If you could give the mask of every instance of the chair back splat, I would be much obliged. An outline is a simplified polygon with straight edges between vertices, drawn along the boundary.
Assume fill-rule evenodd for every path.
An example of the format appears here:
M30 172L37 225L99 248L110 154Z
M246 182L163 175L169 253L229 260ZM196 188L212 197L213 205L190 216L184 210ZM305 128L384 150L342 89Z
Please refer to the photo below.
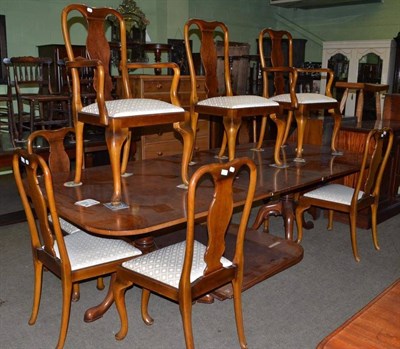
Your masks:
M256 167L253 161L247 158L239 158L224 164L211 164L200 167L193 175L190 181L187 198L187 224L185 240L159 249L122 264L117 273L117 277L114 286L114 297L121 321L121 329L116 335L116 339L122 339L126 336L128 329L128 321L124 298L126 289L132 285L142 286L143 290L141 307L143 320L147 324L152 324L153 320L148 312L148 305L151 292L159 294L179 303L185 338L187 348L194 348L194 343L191 316L193 301L228 283L232 283L236 325L241 348L247 347L244 333L241 298L244 259L243 254L243 245L256 184ZM235 250L232 261L224 256L226 244L225 239L232 232L227 232L231 221L234 206L233 199L233 192L234 184L236 176L249 176L249 184L247 188L239 188L246 196L242 215L237 233ZM202 229L195 234L196 223L196 204L199 200L210 203L208 211L206 232Z
M28 137L27 144L27 149L29 153L33 153L43 147L38 145L39 139L44 139L47 144L49 152L48 159L48 165L53 173L58 173L63 172L67 173L71 171L70 164L70 159L67 153L65 148L66 136L70 134L73 135L74 133L74 127L66 127L61 129L53 130L38 130L34 132Z

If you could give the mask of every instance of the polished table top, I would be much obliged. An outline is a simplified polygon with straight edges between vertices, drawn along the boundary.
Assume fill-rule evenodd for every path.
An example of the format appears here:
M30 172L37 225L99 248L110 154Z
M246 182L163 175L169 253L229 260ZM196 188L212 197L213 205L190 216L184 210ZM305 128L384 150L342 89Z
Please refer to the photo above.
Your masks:
M104 166L85 169L82 176L83 185L71 188L63 185L66 181L72 179L73 174L53 175L54 188L57 207L60 216L88 231L104 235L121 236L129 236L149 233L176 226L186 221L186 190L177 187L180 183L180 155L168 157L130 162L128 169L133 175L122 179L122 188L123 200L129 207L114 212L102 204L108 202L112 192L112 177L110 167ZM266 144L265 151L257 152L250 150L252 145L238 146L237 157L247 156L253 159L257 165L258 175L255 200L267 199L296 192L315 186L322 182L342 177L358 171L361 158L360 154L347 153L342 156L331 157L329 147L304 146L305 163L293 163L295 155L294 145L289 145L284 148L285 155L289 168L273 168L273 144ZM202 185L202 190L196 203L196 212L199 219L204 217L208 208L209 200L202 200L210 197L211 185L205 181ZM236 207L244 204L245 188L248 179L247 173L242 172L235 181L234 199ZM191 173L201 165L222 160L215 159L216 149L197 153L193 160L197 163L190 168ZM82 207L75 205L75 201L93 199L101 203L90 207Z

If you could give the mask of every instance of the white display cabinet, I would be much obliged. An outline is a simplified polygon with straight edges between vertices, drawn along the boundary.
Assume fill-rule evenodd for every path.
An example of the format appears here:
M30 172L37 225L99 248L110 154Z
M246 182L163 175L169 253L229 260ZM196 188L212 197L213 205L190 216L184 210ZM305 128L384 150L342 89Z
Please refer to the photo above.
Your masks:
M389 85L388 93L392 93L392 80L395 61L396 47L396 43L392 38L385 40L329 41L323 42L322 68L330 66L335 72L335 79L340 81L376 83ZM347 101L344 115L351 116L355 115L356 101L356 92L350 92ZM321 77L321 93L325 93L326 85L326 77ZM332 62L336 58L342 58L338 60ZM333 65L329 64L330 59ZM385 98L382 94L380 98Z

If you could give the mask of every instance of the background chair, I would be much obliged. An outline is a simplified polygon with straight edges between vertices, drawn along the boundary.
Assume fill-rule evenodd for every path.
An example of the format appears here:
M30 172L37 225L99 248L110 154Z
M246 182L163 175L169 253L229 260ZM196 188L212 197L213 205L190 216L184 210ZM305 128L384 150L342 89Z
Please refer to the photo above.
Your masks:
M229 52L229 38L228 29L224 23L215 21L209 22L198 19L191 19L186 22L184 29L184 35L191 80L191 89L190 108L193 133L196 134L197 122L199 114L208 115L222 118L225 130L222 145L218 156L222 157L225 152L226 144L228 144L228 154L229 160L234 159L237 136L243 117L262 116L263 126L267 121L267 114L276 123L278 130L274 158L275 164L280 165L279 151L286 123L275 116L279 109L278 103L260 96L250 95L233 96ZM197 94L197 87L195 61L192 52L190 43L194 33L200 36L200 52L201 62L206 81L207 98L200 100ZM223 83L218 81L217 66L217 46L215 40L223 40ZM261 134L256 149L261 151L261 144L265 134ZM224 85L224 90L218 87ZM265 127L261 127L264 133Z
M192 302L196 299L230 282L232 283L235 315L238 335L241 348L247 348L243 325L241 295L243 276L243 250L244 238L255 190L256 178L256 168L254 162L247 158L240 158L226 164L212 164L203 166L194 173L190 181L187 200L188 210L186 240L154 251L137 260L132 260L122 264L117 273L117 277L114 287L114 295L116 304L121 320L121 329L116 335L116 339L122 339L126 336L128 329L128 323L124 297L126 288L132 285L143 286L142 300L142 318L147 325L153 324L153 320L148 313L148 304L151 291L178 302L182 318L185 338L187 348L194 348L191 318ZM250 172L250 178L245 205L238 230L235 253L232 262L224 257L226 232L230 223L233 211L233 181L242 167L247 167ZM198 184L209 175L214 185L214 192L210 191L210 204L207 219L207 227L208 241L206 246L194 239L195 217L196 187L198 192L207 189Z
M379 200L380 187L386 165L391 149L393 142L393 133L391 129L386 129L380 130L374 129L369 132L366 142L361 166L359 176L355 188L339 184L329 184L313 190L301 195L298 200L296 211L296 218L298 233L298 243L302 241L303 229L302 224L304 211L313 206L324 208L329 210L328 230L331 230L333 225L333 212L336 211L344 212L349 214L350 231L353 254L356 261L360 261L357 247L356 232L357 212L366 208L371 210L372 230L372 237L375 248L379 250L377 234L377 212Z
M121 202L121 174L125 174L129 154L130 142L130 128L163 124L174 123L174 128L183 136L183 149L181 173L183 184L188 185L188 166L193 145L193 135L189 121L189 115L179 105L177 90L180 74L178 66L174 63L127 63L127 51L125 23L122 15L114 9L108 8L91 8L84 5L73 4L64 8L62 12L62 30L68 56L67 68L71 70L73 89L73 116L76 133L77 150L76 173L74 183L79 184L81 180L81 176L83 145L83 130L84 124L88 124L105 127L106 141L110 157L114 187L111 204L117 207ZM160 69L171 69L174 73L170 93L171 103L155 100L132 98L129 86L129 69L143 69L141 68ZM110 75L110 48L104 26L113 17L119 26L120 36L120 60L117 65L121 74L123 90L123 95L114 100L112 96L112 79ZM87 32L86 47L88 59L74 56L70 35L70 23L68 16L73 11L78 12L84 19L87 25ZM96 103L83 107L79 69L94 68L95 78ZM121 152L125 143L124 152L121 166Z
M11 146L15 148L16 146L17 135L17 131L15 121L14 109L13 104L14 97L13 93L14 85L11 78L10 73L10 69L11 63L9 58L4 58L2 63L6 68L6 76L7 82L6 93L0 95L0 101L1 105L0 110L0 128L1 132L5 132L9 134Z
M13 73L18 109L18 134L20 141L36 129L55 128L63 126L71 126L71 111L70 96L54 93L50 81L50 74L52 62L52 58L26 56L24 57L13 57L10 59L13 67ZM25 105L28 107L26 111Z
M260 31L258 41L261 67L263 76L263 95L279 103L281 109L280 113L282 114L286 111L288 114L285 133L283 139L283 144L286 143L294 113L297 126L297 153L294 161L303 162L303 145L306 122L311 111L328 110L329 114L334 118L334 127L331 140L331 148L334 155L340 155L336 148L336 139L340 126L342 117L339 108L339 103L336 99L332 98L331 91L334 75L332 70L323 68L315 69L293 67L293 48L292 37L290 33L286 31L277 31L267 28ZM327 78L326 95L315 93L298 93L298 85L297 87L298 75L302 73L314 73L327 74ZM264 44L267 39L271 40L271 52L270 57L265 57L265 51ZM286 39L288 47L288 55L284 56L283 44ZM272 78L268 77L272 73Z
M62 289L62 310L60 331L58 340L57 348L63 348L66 337L69 319L73 284L88 279L114 273L116 266L125 260L141 254L140 250L120 239L99 238L81 231L65 236L62 233L53 192L51 172L43 158L36 154L29 154L24 150L18 149L13 158L13 170L17 186L27 218L31 236L35 281L32 313L29 322L31 326L36 322L38 314L41 295L43 266L61 279ZM37 226L28 196L31 201L36 215L39 221ZM24 169L27 177L24 182L20 168ZM52 218L52 226L50 223L48 217L49 212Z

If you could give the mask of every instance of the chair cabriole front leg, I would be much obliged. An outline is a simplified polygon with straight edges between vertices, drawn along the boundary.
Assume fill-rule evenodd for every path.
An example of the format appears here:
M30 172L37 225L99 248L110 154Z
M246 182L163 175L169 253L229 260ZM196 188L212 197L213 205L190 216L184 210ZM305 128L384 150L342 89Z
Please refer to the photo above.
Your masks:
M76 121L75 126L76 148L76 157L75 162L76 160L75 172L74 185L80 185L81 183L81 179L83 164L83 139L84 123L79 121Z
M183 140L183 151L182 155L181 174L182 181L184 186L188 186L189 182L188 167L192 157L194 146L194 134L192 128L189 121L185 121L183 122L177 122L173 125L175 130L182 136Z
M304 137L307 120L306 116L305 116L301 106L300 106L298 111L295 112L295 117L297 125L297 142L296 157L293 161L300 162L304 162L303 155L303 149Z
M342 116L339 111L338 108L335 108L335 109L332 116L334 119L334 126L332 134L331 143L331 149L332 155L343 155L343 153L337 150L336 145L337 138L341 124Z
M111 200L111 204L115 206L119 205L121 202L121 154L123 145L127 138L129 132L127 128L121 128L116 125L116 122L112 122L106 129L105 134L107 146L109 154L111 167L112 171L113 185L113 192Z
M228 155L229 161L233 160L235 158L235 154L236 142L238 132L241 125L241 117L238 117L226 116L223 118L223 122L227 139L228 149ZM219 156L221 157L223 154L220 153Z

